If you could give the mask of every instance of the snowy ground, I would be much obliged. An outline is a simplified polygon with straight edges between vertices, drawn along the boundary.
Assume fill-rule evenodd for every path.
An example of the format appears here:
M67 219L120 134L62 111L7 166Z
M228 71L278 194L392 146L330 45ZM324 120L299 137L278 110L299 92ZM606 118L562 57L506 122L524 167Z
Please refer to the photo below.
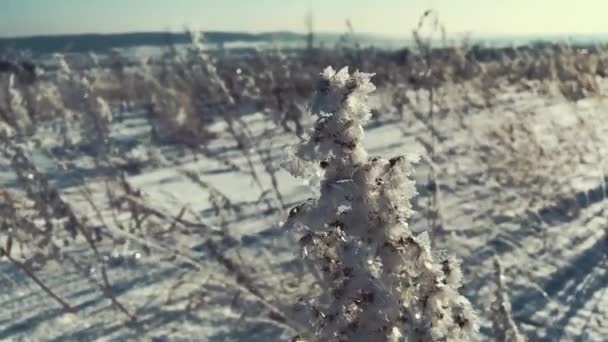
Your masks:
M438 119L437 128L441 135L436 159L442 195L441 210L446 233L435 239L436 247L457 255L463 261L465 291L483 319L481 340L492 340L488 308L493 299L493 257L497 256L503 264L515 320L532 341L605 341L608 331L608 249L605 191L602 187L606 164L601 156L608 155L608 122L602 117L608 107L602 99L587 99L574 104L529 93L509 93L504 95L493 109L445 116ZM290 333L263 317L256 301L241 293L231 276L211 257L205 242L210 232L203 229L170 235L149 244L152 253L145 253L138 242L141 235L119 230L108 223L111 232L130 241L117 248L107 242L101 243L101 251L107 256L110 280L120 301L139 318L137 324L129 323L83 274L53 262L37 272L46 284L79 310L76 314L67 314L35 284L19 270L6 261L0 262L0 340L44 341L89 340L118 340L269 341L290 340ZM216 161L179 153L174 148L162 147L162 162L147 162L141 173L129 176L130 183L143 191L146 202L176 216L184 206L188 208L185 217L215 226L225 225L235 239L220 240L222 251L252 267L245 270L272 301L286 308L304 291L310 279L305 274L289 235L279 227L286 215L284 211L260 213L260 206L246 205L258 199L261 192L249 176L229 171ZM558 156L577 165L574 171L548 173L547 178L570 177L570 187L531 206L521 198L527 196L525 187L507 187L494 182L481 158L486 152L487 134L520 112L532 112L530 126L542 132L552 121L574 135L564 138L569 143L585 140L591 133L574 125L577 112L592 124L597 156ZM38 132L39 147L34 147L34 159L79 213L95 216L80 190L84 183L90 188L105 220L110 221L101 175L95 171L85 147L67 151L57 147L50 124ZM365 143L371 153L387 156L424 151L419 140L428 137L428 129L419 121L409 118L405 122L374 125L367 130ZM144 139L149 129L144 118L132 113L122 122L113 124L113 136L121 148L142 154L150 147ZM183 170L194 170L208 183L219 189L235 203L243 203L243 211L224 222L213 213L207 193L183 176ZM280 189L287 203L295 203L310 196L311 190L281 170L277 175ZM423 210L429 194L425 187L428 168L423 162L417 176L420 194L415 203L421 210L413 219L413 229L423 231L427 223ZM247 162L232 145L227 136L211 145L238 166ZM90 257L89 276L97 277L95 262L82 243L69 246L69 254L84 262ZM277 163L286 155L284 146L294 142L294 137L282 135L269 147ZM3 164L0 169L0 184L18 187L9 169ZM269 125L261 114L247 117L255 132ZM61 168L57 160L72 163L67 171ZM254 157L258 171L264 173L259 161ZM263 178L264 186L269 187L269 179Z

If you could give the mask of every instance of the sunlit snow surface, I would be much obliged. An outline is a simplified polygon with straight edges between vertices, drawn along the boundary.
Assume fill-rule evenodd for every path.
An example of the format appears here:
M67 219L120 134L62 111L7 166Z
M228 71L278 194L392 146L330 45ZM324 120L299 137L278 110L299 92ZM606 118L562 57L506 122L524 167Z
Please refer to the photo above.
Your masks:
M471 299L482 320L480 341L491 340L491 324L485 317L493 297L492 256L498 256L504 267L515 320L532 341L604 341L608 335L608 272L605 199L599 194L606 162L583 163L571 177L572 189L566 194L576 201L586 200L580 211L570 215L560 215L556 202L546 201L533 210L519 205L516 195L509 200L509 188L499 188L480 177L487 169L474 156L483 133L508 119L511 112L529 110L537 113L530 128L542 132L550 122L574 127L576 109L591 119L597 132L597 155L608 156L608 121L605 116L608 105L601 99L587 99L574 104L539 97L534 94L511 91L502 95L494 109L470 112L465 116L470 128L462 128L455 115L448 115L438 120L437 126L443 137L438 149L442 199L442 215L451 236L440 241L439 247L463 259L465 295ZM257 307L251 300L237 296L238 291L229 285L233 280L210 258L203 244L205 232L199 235L173 236L165 243L198 263L199 269L184 261L154 250L148 255L133 243L114 250L102 242L101 249L110 261L109 276L116 296L140 319L137 325L129 324L85 277L51 263L37 273L50 287L78 309L77 314L66 314L27 277L6 261L0 262L0 340L47 341L123 340L262 341L288 340L292 337L280 328L263 320L252 322L241 317ZM207 194L182 175L181 170L197 170L203 179L220 189L235 202L254 202L261 194L248 176L228 171L219 163L179 152L175 148L161 147L164 161L146 166L141 174L131 176L129 180L144 192L146 201L175 216L186 205L188 218L203 220L210 225L219 224L209 205ZM235 257L237 252L257 270L248 270L263 288L299 285L293 278L296 253L289 235L279 228L287 212L263 213L253 210L243 214L241 220L229 223L230 231L239 241L226 241L225 249ZM34 160L79 212L94 216L78 189L84 182L90 187L100 208L106 207L102 181L86 154L86 150L60 151L50 126L41 128L36 138L42 146L34 149ZM386 156L424 151L416 138L428 136L427 128L418 121L407 119L402 123L373 124L366 131L365 143L371 153ZM140 138L148 129L147 120L137 113L126 113L124 121L113 123L112 135L126 153L145 153L148 148ZM280 188L288 203L295 203L313 195L306 185L282 171L278 174ZM220 150L239 166L246 162L225 136L210 147ZM285 136L270 147L277 164L285 155L285 145L293 143L294 137ZM0 184L18 187L3 159L0 168ZM257 133L269 124L261 113L246 117ZM422 212L413 217L412 229L423 231L427 223ZM79 168L68 173L59 167L55 159L72 161ZM195 307L187 307L178 297L196 293ZM425 182L428 168L422 163L417 174L419 185ZM420 185L417 208L426 203L428 192ZM68 247L76 257L86 246L82 243ZM297 298L278 298L279 302L286 303ZM91 274L95 276L95 263L91 260ZM181 276L185 281L175 288Z

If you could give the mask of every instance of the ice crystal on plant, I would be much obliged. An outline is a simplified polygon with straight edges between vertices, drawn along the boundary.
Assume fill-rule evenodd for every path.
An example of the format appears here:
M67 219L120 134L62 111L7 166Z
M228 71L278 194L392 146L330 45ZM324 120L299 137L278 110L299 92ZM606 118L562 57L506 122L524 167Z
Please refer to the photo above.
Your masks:
M301 234L299 241L306 257L320 269L327 292L312 302L313 325L318 339L324 341L458 341L467 340L477 331L477 320L468 300L460 294L461 276L458 263L452 258L439 258L432 253L427 235L416 236L409 230L408 221L412 213L410 199L417 194L412 177L416 158L400 156L389 159L368 156L362 143L364 123L371 117L367 97L375 88L371 81L372 74L357 72L350 74L347 68L336 71L329 66L322 72L310 108L311 114L316 116L316 122L308 140L297 146L290 161L283 166L296 177L309 177L320 173L319 197L311 199L292 209L285 226Z

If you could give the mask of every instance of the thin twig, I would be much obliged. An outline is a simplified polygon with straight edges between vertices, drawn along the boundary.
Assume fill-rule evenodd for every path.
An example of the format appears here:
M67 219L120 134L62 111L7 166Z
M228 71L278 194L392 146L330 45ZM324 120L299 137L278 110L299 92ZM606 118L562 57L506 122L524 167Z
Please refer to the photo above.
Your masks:
M12 263L18 268L28 275L40 288L58 303L63 307L65 311L71 313L75 313L76 309L73 307L58 295L41 281L29 267L23 263L14 259L4 248L0 247L0 256L4 256Z

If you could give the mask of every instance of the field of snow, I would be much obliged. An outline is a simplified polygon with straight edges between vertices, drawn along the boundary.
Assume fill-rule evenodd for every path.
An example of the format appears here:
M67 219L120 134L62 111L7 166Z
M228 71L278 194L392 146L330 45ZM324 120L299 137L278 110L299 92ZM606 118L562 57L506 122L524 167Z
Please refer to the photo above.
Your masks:
M285 208L277 210L272 184L259 157L265 155L277 166L287 155L286 147L298 141L293 135L279 134L255 148L269 153L252 155L250 160L261 179L257 185L248 174L233 170L235 166L247 170L249 163L219 122L211 130L221 133L208 147L216 157L212 159L168 146L157 146L147 141L150 126L143 114L136 111L111 124L111 136L120 155L136 155L142 164L126 178L133 187L142 191L140 199L168 217L156 216L157 225L171 228L133 228L125 211L114 216L107 199L107 176L95 166L85 143L67 149L60 144L52 122L40 127L34 139L21 143L32 150L32 159L79 215L111 232L111 239L102 239L98 247L104 259L112 292L137 321L132 323L98 288L100 267L82 239L65 246L63 263L53 261L34 270L47 286L78 310L68 314L21 270L5 259L0 260L0 341L118 341L141 340L164 341L289 341L294 333L268 316L269 308L249 291L239 277L248 277L263 293L259 296L283 312L292 313L298 297L310 291L314 281L300 257L294 237L280 227L291 206L315 194L309 187L280 169L276 175ZM477 310L482 324L479 341L493 340L490 305L495 298L494 258L500 259L515 322L530 341L605 341L608 334L608 247L605 176L608 152L608 101L597 96L574 102L526 91L506 89L493 108L463 112L439 113L434 126L439 133L434 160L441 197L442 231L431 235L435 248L457 256L462 261L464 292ZM366 129L365 144L371 153L388 157L403 154L424 154L424 144L429 138L428 124L407 114L403 122L381 118ZM426 207L430 197L427 181L430 163L422 161L416 175L419 193L413 204L418 211L411 223L413 231L427 231ZM516 140L511 147L501 144L496 132L516 130L525 114L526 126L547 150L535 156L529 149L530 140ZM244 117L255 136L276 128L264 114L257 113ZM0 159L0 185L19 190L20 186L5 159ZM213 188L219 190L231 209L217 208ZM235 271L218 257L218 251L242 265ZM15 246L15 255L37 252ZM584 153L576 156L569 147L578 145ZM187 171L198 176L205 186L187 176ZM75 265L88 265L87 269L76 269ZM220 161L229 159L231 167Z

